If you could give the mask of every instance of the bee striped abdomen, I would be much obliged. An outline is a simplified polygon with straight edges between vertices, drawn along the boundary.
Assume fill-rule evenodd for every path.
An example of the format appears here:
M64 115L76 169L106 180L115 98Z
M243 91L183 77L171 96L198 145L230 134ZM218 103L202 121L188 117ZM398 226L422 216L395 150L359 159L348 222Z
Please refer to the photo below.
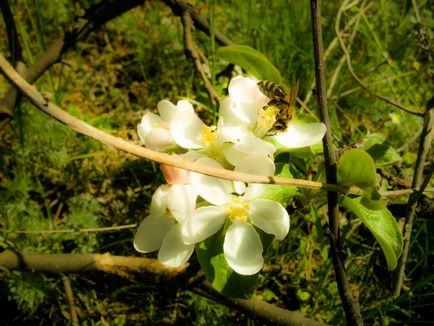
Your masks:
M289 123L292 119L295 113L295 102L297 97L298 89L298 82L293 82L289 91L284 85L282 85L269 81L260 81L257 83L262 93L270 99L263 109L266 110L273 109L276 113L275 117L275 121L273 125L269 131L285 131L287 128Z

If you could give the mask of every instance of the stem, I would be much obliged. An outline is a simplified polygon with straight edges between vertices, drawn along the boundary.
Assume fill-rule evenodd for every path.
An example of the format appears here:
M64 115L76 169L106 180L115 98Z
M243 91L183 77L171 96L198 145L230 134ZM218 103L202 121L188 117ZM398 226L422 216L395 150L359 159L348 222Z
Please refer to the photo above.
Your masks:
M323 140L326 175L326 179L328 183L337 184L336 158L333 148L333 139L327 106L326 89L324 65L323 42L322 38L321 17L320 0L310 0L311 10L313 38L315 65L316 93L319 105L321 120L327 127L325 136ZM328 233L329 233L330 248L336 276L339 291L346 317L347 325L363 325L363 322L358 301L353 296L349 286L344 267L339 255L339 233L338 210L338 193L333 191L327 191L329 227Z
M418 189L418 192L411 194L408 200L405 221L404 232L403 241L404 239L403 252L398 263L398 270L394 287L394 292L392 296L396 298L400 296L402 286L405 273L405 268L408 257L410 246L411 233L415 217L416 210L421 193L427 185L432 174L432 167L425 180L423 183L423 173L425 161L431 147L431 143L434 135L434 96L428 102L424 116L424 123L421 135L420 140L415 170L412 182L412 189Z

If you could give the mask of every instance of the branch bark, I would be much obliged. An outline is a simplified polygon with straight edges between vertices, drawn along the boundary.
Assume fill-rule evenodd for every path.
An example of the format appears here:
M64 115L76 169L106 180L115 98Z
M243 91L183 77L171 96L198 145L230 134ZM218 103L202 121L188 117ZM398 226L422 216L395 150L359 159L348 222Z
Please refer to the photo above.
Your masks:
M421 193L428 184L433 172L431 165L431 170L423 183L423 174L426 158L430 150L432 141L434 136L434 97L432 97L427 104L424 116L424 123L420 139L418 152L412 184L412 189L417 189L420 191L411 195L408 200L405 220L403 241L404 240L403 252L398 262L398 266L393 296L395 298L400 296L402 286L405 273L405 268L407 261L409 252L412 229L414 220L416 216L416 210Z
M22 75L29 83L33 83L47 70L54 64L59 62L64 54L69 50L76 45L78 41L85 39L90 33L109 21L137 6L143 4L145 0L119 0L115 1L104 1L89 8L84 17L70 27L61 38L53 42L51 46L41 56L37 57L34 64L23 71ZM1 113L8 116L12 116L13 110L17 102L17 95L13 92L9 91L4 99L0 103Z
M183 1L175 0L163 0L164 3L171 8L172 12L176 15L180 17L186 12L190 14L196 28L197 28L208 35L211 35L210 26L206 18L201 15L189 4ZM234 45L235 43L218 30L214 28L214 33L216 41L221 45L227 46L228 45Z
M333 139L327 106L324 60L321 21L321 13L320 0L310 0L311 11L315 66L316 92L319 105L321 121L327 126L325 137L323 139L325 166L327 183L336 184L337 182L336 157L333 148ZM339 254L340 249L339 242L338 199L338 193L334 191L327 191L329 227L328 233L329 237L331 253L339 291L346 317L347 325L363 325L363 320L361 314L359 303L354 297L349 286L344 267Z
M20 252L16 252L11 250L5 250L0 255L0 266L13 270L29 270L37 272L60 273L72 273L92 271L98 271L117 275L128 278L136 276L156 282L168 281L180 275L184 268L169 269L154 259L134 257L115 256L108 253L102 254L36 254Z

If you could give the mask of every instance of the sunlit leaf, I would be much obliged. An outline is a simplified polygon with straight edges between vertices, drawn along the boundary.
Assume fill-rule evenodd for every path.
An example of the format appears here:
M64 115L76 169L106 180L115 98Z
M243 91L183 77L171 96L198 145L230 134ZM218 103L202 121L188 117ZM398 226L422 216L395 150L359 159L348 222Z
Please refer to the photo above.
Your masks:
M342 203L344 207L353 212L365 225L372 233L380 245L387 262L388 270L392 270L396 268L398 259L402 252L403 242L402 235L398 227L396 220L387 208L373 210L368 208L362 204L362 197L352 198L345 196Z
M371 156L362 150L353 149L344 153L338 162L337 166L338 184L345 186L357 186L363 190L367 189L371 190L377 188L378 184L376 176L376 171L374 162Z
M243 45L232 45L218 48L214 55L215 58L227 61L227 62L235 64L239 66L260 80L267 80L275 82L280 82L282 79L279 70L270 62L266 56L250 47Z
M366 147L366 150L374 160L377 166L385 166L389 165L396 164L402 161L401 157L395 149L380 135L375 133L367 136L363 141Z

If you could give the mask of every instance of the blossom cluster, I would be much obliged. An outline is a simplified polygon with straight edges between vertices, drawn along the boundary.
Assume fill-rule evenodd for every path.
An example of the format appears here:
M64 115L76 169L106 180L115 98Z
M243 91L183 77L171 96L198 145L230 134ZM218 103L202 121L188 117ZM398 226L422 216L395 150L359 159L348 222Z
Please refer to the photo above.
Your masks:
M223 228L224 234L223 252L229 266L236 272L243 275L251 275L257 273L263 266L263 247L258 228L282 241L289 231L290 222L288 213L281 203L262 197L267 186L259 184L246 184L242 182L225 180L162 165L162 170L168 183L159 187L153 195L149 214L139 226L134 239L134 248L140 252L146 253L158 250L158 260L168 267L177 267L185 263L193 253L195 245L212 236ZM274 156L277 150L283 148L298 148L310 146L319 142L325 134L325 125L321 123L313 123L303 124L294 120L289 121L286 129L279 132L272 130L278 116L267 114L267 105L271 100L262 92L255 79L238 76L231 80L228 89L229 95L221 102L217 126L208 126L197 116L191 103L182 99L175 105L167 100L160 101L158 105L159 115L149 112L144 115L138 127L138 134L141 141L145 146L153 150L177 154L185 158L205 165L260 175L273 176L275 172Z

